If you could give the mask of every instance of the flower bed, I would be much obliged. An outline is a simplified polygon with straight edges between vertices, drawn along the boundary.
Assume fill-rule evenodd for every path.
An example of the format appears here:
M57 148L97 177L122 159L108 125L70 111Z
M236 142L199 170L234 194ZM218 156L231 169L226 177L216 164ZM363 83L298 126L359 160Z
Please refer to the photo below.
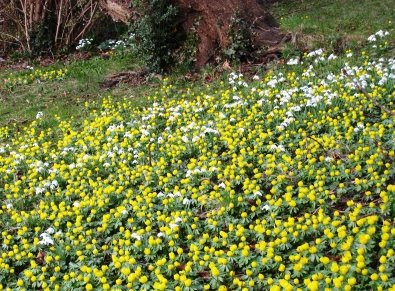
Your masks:
M384 59L374 61L365 56L357 66L346 65L337 72L318 74L315 68L330 60L321 53L304 72L270 73L247 82L240 74L232 73L227 82L199 91L189 88L178 89L167 83L152 97L153 105L147 108L134 108L129 100L118 102L107 99L99 106L87 104L91 114L79 127L72 126L71 121L60 121L57 127L44 129L45 115L41 115L19 135L5 128L0 130L0 197L1 201L0 278L1 287L52 290L140 289L145 290L237 290L241 288L248 290L352 290L388 290L395 285L394 226L394 85L395 61Z

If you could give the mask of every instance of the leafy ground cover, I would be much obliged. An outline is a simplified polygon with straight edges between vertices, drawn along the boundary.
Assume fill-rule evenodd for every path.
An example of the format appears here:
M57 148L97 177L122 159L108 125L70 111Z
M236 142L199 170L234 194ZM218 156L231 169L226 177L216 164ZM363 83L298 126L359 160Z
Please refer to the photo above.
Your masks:
M57 290L125 290L129 289L152 290L269 290L390 290L395 288L394 166L395 152L394 135L395 59L370 57L377 48L340 57L318 50L289 61L285 69L266 72L249 80L237 72L206 86L176 86L168 79L148 97L149 106L135 106L134 100L106 98L101 102L85 102L85 119L80 122L59 118L49 126L46 114L36 114L36 120L18 132L9 127L0 128L0 187L1 211L0 282L3 288ZM386 33L380 31L371 45L376 46Z

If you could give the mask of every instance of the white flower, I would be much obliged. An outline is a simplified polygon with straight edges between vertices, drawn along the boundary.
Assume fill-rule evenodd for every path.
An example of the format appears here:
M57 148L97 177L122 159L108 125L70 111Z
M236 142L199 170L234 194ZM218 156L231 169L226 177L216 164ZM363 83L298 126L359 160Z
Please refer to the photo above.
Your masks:
M326 157L325 160L326 162L330 162L333 161L333 158L331 157Z
M309 53L307 56L310 57L318 56L322 54L323 54L323 49L319 48L321 49L318 49Z
M36 195L39 195L45 192L45 189L44 188L36 187L35 190Z
M55 230L51 227L47 229L46 232L47 234L51 234L55 233Z
M226 186L223 182L217 186L220 186L218 187L225 189L226 187Z
M12 209L13 207L14 206L10 203L9 202L6 206L7 209Z
M41 119L43 116L44 115L43 112L38 112L36 115L36 119Z
M373 34L374 35L370 35L367 40L370 42L376 42L377 40L375 35Z
M136 233L132 233L131 237L135 239L140 241L141 240L141 236Z
M178 227L178 225L174 223L170 223L170 225L169 223L170 229L174 229L174 228Z
M268 211L272 208L267 204L266 204L262 206L262 209Z
M261 78L257 75L254 75L253 78L253 80L258 80Z
M50 185L50 188L52 191L56 189L59 185L57 181L58 180L53 180Z
M350 52L351 53L346 54L346 57L349 58L353 56L354 55Z
M285 149L283 145L279 145L277 148L282 152L286 151L285 150Z
M270 151L275 151L277 149L277 145L276 144L272 144L270 147Z
M293 58L295 59L290 59L287 63L287 65L297 65L299 63L299 59L297 58Z
M185 205L190 205L190 201L191 202L188 198L184 198L182 203Z
M332 60L337 59L337 56L333 54L330 54L328 58L328 60Z
M380 31L376 32L376 35L380 37L384 37L389 35L389 32L388 31L378 30Z
M157 237L163 237L166 235L164 233L160 232L157 234Z
M40 239L39 244L44 245L53 245L54 243L53 239L52 238L48 233L44 232L45 233L40 234L41 240Z

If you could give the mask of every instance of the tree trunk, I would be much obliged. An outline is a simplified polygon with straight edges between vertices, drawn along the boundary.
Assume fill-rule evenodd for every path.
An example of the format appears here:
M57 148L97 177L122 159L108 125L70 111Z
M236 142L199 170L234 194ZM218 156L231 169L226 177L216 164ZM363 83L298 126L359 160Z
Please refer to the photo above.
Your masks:
M284 34L280 31L275 20L257 0L173 0L179 10L183 28L187 31L194 27L196 31L198 38L196 61L196 67L200 68L213 59L217 53L227 48L229 44L229 34L232 22L232 18L236 15L242 19L246 24L250 37L250 41L255 50L271 48L273 52L273 47L281 43L284 38ZM125 9L129 9L124 0L101 0L102 9L110 15L131 15L134 13L123 13L119 11L121 6ZM116 11L112 11L110 7L116 7ZM125 21L120 16L117 20Z
M188 30L197 22L197 32L199 40L197 50L196 66L199 68L211 60L217 51L226 49L229 44L229 35L232 19L236 14L244 20L249 28L249 33L251 36L251 42L255 49L259 49L265 47L273 47L281 42L284 36L278 28L275 19L255 0L223 0L219 1L207 0L175 0L185 20L184 24L184 28Z

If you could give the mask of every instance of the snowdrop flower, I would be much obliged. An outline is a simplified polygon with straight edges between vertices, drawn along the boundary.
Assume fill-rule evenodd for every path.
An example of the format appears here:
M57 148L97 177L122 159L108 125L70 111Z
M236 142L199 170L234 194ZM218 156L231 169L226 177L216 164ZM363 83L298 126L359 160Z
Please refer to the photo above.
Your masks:
M44 232L45 233L40 234L41 241L40 239L39 244L44 245L53 245L54 243L53 239L52 238L48 233Z
M157 237L163 237L166 235L164 233L160 232L157 234Z
M184 143L188 143L189 141L189 140L187 136L183 136L182 139L182 140Z
M51 191L56 190L54 189L58 188L59 185L57 180L53 180L55 181L52 181L49 187L50 187Z
M283 131L284 130L286 126L283 124L281 124L277 126L277 128L279 131Z
M270 151L275 151L277 149L277 145L276 144L272 144L270 147Z
M51 227L47 229L46 232L47 234L51 234L55 233L55 230Z
M44 188L36 187L35 190L36 195L39 195L45 192L45 189Z
M321 56L314 60L315 63L317 63L325 61L325 58L322 56Z
M376 35L380 37L384 37L389 35L389 32L388 31L378 30L380 31L376 32Z
M174 228L178 227L178 225L174 223L170 223L169 225L170 229L174 229Z
M43 112L38 112L36 115L36 119L41 119L43 116L44 115Z
M191 201L187 198L184 198L182 203L185 205L190 205Z
M254 75L253 78L253 80L258 80L261 78L257 75Z
M267 204L266 204L262 206L262 209L268 211L272 208Z
M333 160L333 158L331 157L326 157L325 160L327 162L332 162Z
M374 35L370 35L367 40L370 42L376 42L377 40L375 35L373 34Z
M131 237L135 239L140 241L141 240L141 236L136 233L132 233Z
M276 147L282 152L286 151L285 150L285 149L283 145L280 145Z
M7 209L12 209L13 207L14 206L10 203L9 202L6 206Z
M297 65L299 63L299 59L297 58L292 58L294 59L290 59L287 63L287 65Z
M350 52L351 53L346 54L346 57L349 58L353 56L354 55Z
M323 55L323 49L319 48L321 49L318 49L309 53L307 56L309 57L320 56L322 53Z
M217 186L221 188L223 189L225 189L226 187L226 186L223 182Z
M337 59L337 56L333 54L330 54L328 58L328 60L333 60Z

